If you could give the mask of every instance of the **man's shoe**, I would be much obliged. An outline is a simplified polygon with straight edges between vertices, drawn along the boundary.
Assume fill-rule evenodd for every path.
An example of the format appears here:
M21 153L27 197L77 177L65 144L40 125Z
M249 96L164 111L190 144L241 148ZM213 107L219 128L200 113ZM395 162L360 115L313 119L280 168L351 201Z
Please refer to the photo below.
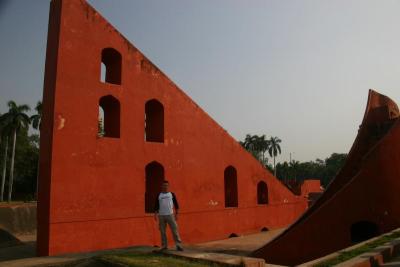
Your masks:
M163 247L158 251L161 252L168 250L168 248L167 247Z
M176 249L179 251L183 251L184 249L180 246L176 246Z

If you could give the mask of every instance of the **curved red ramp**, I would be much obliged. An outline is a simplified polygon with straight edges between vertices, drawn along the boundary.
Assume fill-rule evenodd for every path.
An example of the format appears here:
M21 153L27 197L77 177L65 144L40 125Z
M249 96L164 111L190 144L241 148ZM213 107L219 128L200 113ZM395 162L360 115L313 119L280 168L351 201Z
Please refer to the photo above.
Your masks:
M344 166L339 172L320 199L283 233L269 243L254 252L253 256L264 258L269 263L287 265L296 265L320 257L376 235L389 231L400 226L400 171L400 129L399 110L396 104L389 98L370 89L365 114L357 136Z

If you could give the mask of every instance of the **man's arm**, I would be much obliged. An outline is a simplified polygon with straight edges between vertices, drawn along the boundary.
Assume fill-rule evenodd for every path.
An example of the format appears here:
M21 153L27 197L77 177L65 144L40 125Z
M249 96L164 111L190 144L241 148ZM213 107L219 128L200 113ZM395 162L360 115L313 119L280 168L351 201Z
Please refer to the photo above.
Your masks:
M179 206L179 204L175 194L172 192L173 199L174 209L175 207L176 214L178 214Z

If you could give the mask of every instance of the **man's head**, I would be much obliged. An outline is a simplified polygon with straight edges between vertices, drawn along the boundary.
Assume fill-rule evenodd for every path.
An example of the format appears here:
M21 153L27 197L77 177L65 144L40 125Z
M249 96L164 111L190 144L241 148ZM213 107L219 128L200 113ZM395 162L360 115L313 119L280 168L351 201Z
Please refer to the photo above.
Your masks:
M162 184L162 192L168 192L169 186L169 182L166 180L164 180Z

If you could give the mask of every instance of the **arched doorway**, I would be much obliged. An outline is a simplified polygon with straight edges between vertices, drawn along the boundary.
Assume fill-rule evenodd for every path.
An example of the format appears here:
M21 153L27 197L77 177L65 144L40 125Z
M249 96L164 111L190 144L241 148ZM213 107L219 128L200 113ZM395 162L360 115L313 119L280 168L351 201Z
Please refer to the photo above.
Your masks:
M153 161L146 166L145 171L145 213L153 213L155 204L159 193L160 193L162 184L164 180L164 170L163 166L159 163L155 161Z
M260 181L257 185L257 204L268 204L268 190L267 185L264 181Z

